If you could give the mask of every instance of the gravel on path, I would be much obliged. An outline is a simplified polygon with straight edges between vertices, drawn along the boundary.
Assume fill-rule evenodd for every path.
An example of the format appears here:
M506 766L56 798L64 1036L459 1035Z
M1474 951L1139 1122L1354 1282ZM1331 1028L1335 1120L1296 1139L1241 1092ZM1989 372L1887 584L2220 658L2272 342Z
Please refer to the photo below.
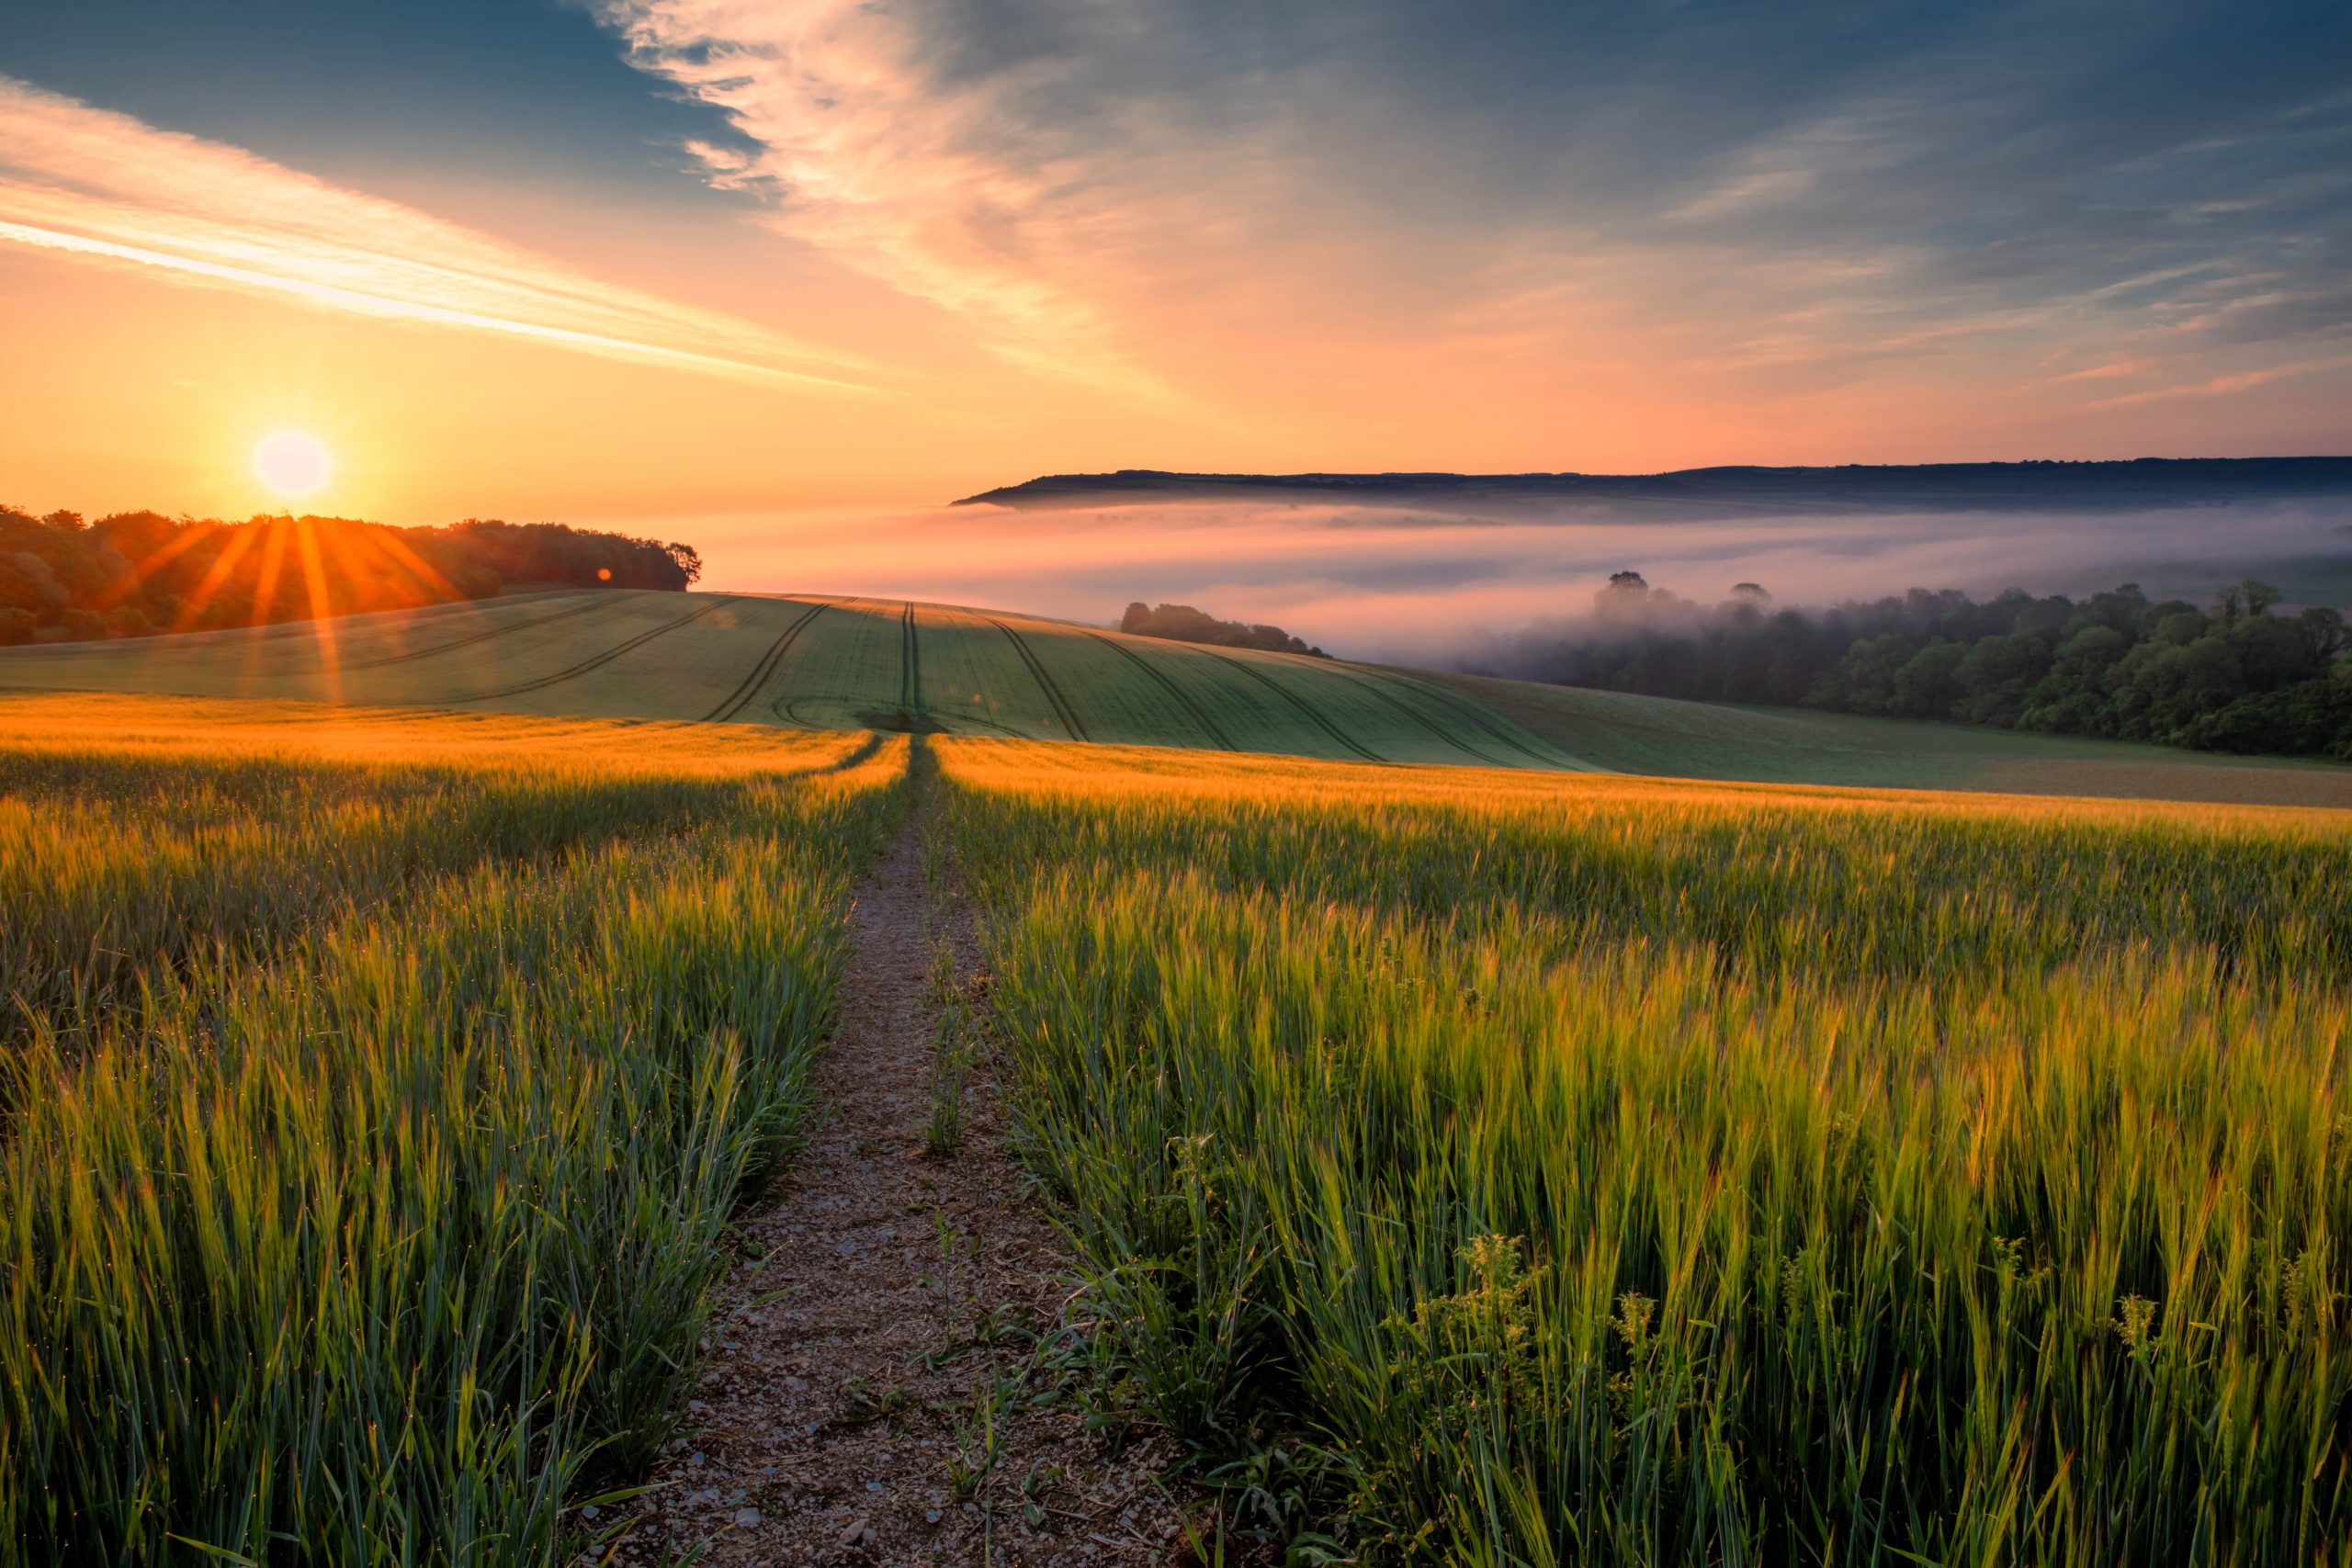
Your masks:
M918 812L856 897L853 958L839 1032L815 1070L820 1121L774 1190L739 1223L740 1251L718 1293L698 1386L648 1494L602 1511L638 1516L610 1562L662 1564L697 1548L710 1565L824 1563L962 1565L1189 1563L1182 1506L1155 1482L1173 1455L1149 1441L1115 1455L1085 1428L1067 1388L1043 1406L1030 1403L1064 1382L1040 1349L1066 1324L1068 1258L1007 1146L1005 1114L985 1056L974 1064L965 1090L961 1147L937 1159L924 1155L933 1055L944 1011L933 983L933 938L952 943L959 984L978 987L968 924L955 905L926 899Z

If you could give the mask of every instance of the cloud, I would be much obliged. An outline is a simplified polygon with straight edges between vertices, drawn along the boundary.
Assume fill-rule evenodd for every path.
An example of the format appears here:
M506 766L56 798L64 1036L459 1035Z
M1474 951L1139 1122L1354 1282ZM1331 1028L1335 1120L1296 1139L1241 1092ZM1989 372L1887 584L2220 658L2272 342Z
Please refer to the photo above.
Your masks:
M1016 367L1151 398L1182 391L1305 423L1305 405L1385 388L1405 410L1436 412L1503 386L1571 406L1654 404L1752 423L1759 410L1894 376L1931 423L1941 387L2049 389L2042 363L2163 362L2184 373L2233 344L2257 356L2311 358L2310 339L2352 330L2352 117L2335 78L2352 24L2323 8L2263 23L2215 0L2160 0L2120 36L2102 0L1865 10L1825 0L1764 7L1580 7L1329 0L1238 9L1201 0L589 0L639 67L728 117L736 138L694 144L712 183L762 196L776 227L940 307Z
M986 346L1024 369L1161 397L1168 389L1126 355L1112 319L1090 299L1083 278L1114 265L1139 243L1129 191L1106 197L1080 152L1024 138L1007 101L1057 68L1048 62L985 90L941 91L926 80L919 60L926 44L894 8L845 0L750 7L729 0L608 0L600 13L625 38L631 62L726 113L744 145L688 142L718 187L759 193L789 209L789 231L974 324Z
M2098 409L2120 408L2182 398L2222 396L2248 390L2278 380L2302 376L2326 374L2352 368L2352 355L2289 364L2217 377L2202 382L2156 389L2105 400L2090 405Z
M2115 378L2140 374L2149 367L2145 361L2127 360L2096 366L2051 378L2052 385L2085 380Z
M315 305L384 318L511 336L585 353L759 383L830 393L866 393L862 364L747 322L605 282L546 257L390 200L337 186L236 148L169 131L0 75L0 239L60 253L164 270L186 280L298 299Z

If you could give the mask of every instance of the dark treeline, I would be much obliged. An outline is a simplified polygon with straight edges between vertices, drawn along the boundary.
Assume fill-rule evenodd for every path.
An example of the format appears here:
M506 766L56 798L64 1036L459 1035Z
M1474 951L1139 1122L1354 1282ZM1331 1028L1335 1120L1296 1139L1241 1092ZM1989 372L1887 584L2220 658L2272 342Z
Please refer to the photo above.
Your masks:
M1136 601L1125 608L1119 627L1125 633L1207 645L1327 657L1319 648L1312 647L1277 626L1218 619L1189 605L1162 604L1153 607Z
M539 585L684 590L700 575L700 558L692 547L546 523L525 525L471 519L439 527L399 527L343 518L260 516L243 524L126 512L90 522L69 511L41 516L0 505L0 644L137 636L176 630L216 629L493 596L510 589Z
M2134 583L2077 600L2010 590L1983 603L1951 589L1842 604L1821 610L1772 609L1770 594L1755 583L1737 584L1725 603L1709 608L1654 588L1630 570L1596 594L1593 623L1570 634L1532 634L1498 652L1496 671L1551 682L1690 699L1780 705L2162 743L2203 750L2352 758L2352 682L2345 616L2324 606L2280 614L2278 591L2251 580L2222 590L2210 605L2152 600Z

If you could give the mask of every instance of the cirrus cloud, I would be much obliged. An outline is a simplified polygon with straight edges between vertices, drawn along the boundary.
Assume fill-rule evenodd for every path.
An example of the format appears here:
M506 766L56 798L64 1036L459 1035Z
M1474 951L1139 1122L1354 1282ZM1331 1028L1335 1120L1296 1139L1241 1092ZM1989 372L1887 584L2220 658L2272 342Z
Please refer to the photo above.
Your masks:
M314 305L422 324L497 333L571 350L772 386L830 393L869 393L866 363L737 319L601 280L567 265L383 197L339 186L234 147L174 132L0 75L0 240L77 256L156 269L184 280L297 299Z

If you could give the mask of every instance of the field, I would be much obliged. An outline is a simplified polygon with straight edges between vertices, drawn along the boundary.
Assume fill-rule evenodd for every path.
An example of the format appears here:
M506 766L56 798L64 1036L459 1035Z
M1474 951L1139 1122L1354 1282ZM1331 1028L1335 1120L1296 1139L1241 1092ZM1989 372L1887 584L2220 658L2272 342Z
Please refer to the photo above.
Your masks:
M1340 761L1425 762L1721 779L2317 806L2352 806L2352 769L1910 722L1706 705L1249 651L1204 649L1007 613L892 601L619 592L561 592L252 630L0 650L0 691L164 692L214 698L436 707L476 713L907 731L1293 755Z
M1427 679L1447 685L1603 770L1635 774L1878 787L1923 787L2006 793L2341 807L2352 805L2352 768L2324 762L2190 752L2151 745L1804 710L1696 703L1630 694L1434 672Z
M751 746L724 732L564 738L529 721L411 723L391 761L351 762L400 720L334 729L254 714L169 717L148 704L148 744L13 738L0 756L0 864L9 991L0 1213L0 1538L17 1561L172 1561L189 1541L229 1560L282 1561L290 1542L319 1561L550 1561L572 1507L603 1478L640 1464L671 1427L729 1210L793 1146L806 1106L805 1068L836 1007L849 880L897 812L906 743L765 733Z
M1363 1560L1493 1563L2324 1562L2352 1551L2342 1286L2352 1210L2341 1073L2352 927L2352 832L2330 814L2080 805L1502 775L1405 775L956 741L941 746L950 845L985 913L991 989L1037 1161L1052 1179L1142 1404L1254 1484L1270 1520L1301 1498Z
M974 1387L972 1414L899 1409L862 1382L820 1384L806 1449L888 1431L922 1530L922 1483L1035 1527L989 1561L1066 1562L1083 1542L978 1432L1006 1400L1076 1399L1087 1431L1152 1436L1206 1528L1149 1560L1577 1564L2352 1562L2352 1366L2346 1337L2352 1116L2340 1079L2352 1000L2352 818L2325 809L1633 777L1577 766L1708 756L1708 722L1570 705L1572 733L1507 692L1476 711L1419 677L1127 640L1058 623L898 603L556 594L338 626L335 674L309 630L31 651L0 664L0 1562L656 1562L695 1545L674 1532L641 1553L629 1533L699 1430L695 1388L766 1377L711 1322L750 1213L821 1230L770 1187L821 1111L812 1075L854 995L858 897L888 845L940 911L933 1065L890 1092L951 1112L968 1071L1001 1090L1010 1141L1069 1241L1028 1370ZM714 1562L789 1560L759 1541L807 1488L748 1517ZM974 1169L943 1138L926 1183ZM1895 768L1853 737L1824 753ZM1803 771L1798 740L1759 765Z
M576 592L256 631L11 650L0 655L0 688L109 690L371 705L409 704L544 716L655 718L1170 745L1352 760L1575 769L1578 760L1432 681L1329 661L1250 651L1203 649L1012 615L886 601Z

